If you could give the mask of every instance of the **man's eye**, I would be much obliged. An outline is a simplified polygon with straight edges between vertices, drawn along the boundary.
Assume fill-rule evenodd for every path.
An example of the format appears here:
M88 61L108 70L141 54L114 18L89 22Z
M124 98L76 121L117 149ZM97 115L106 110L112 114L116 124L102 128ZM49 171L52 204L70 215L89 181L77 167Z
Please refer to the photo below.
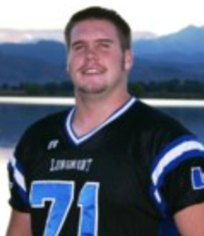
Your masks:
M100 47L105 49L106 47L106 49L110 48L110 44L106 43L102 43L101 42Z
M76 45L72 48L76 51L80 51L84 49L84 45Z

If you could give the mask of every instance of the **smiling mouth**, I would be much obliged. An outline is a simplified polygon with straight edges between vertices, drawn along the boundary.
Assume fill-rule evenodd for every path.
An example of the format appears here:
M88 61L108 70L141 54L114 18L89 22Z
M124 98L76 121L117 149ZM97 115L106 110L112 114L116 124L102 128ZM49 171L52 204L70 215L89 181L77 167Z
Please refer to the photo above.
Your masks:
M101 67L99 68L94 68L90 67L92 68L85 68L80 71L85 75L99 75L105 72L106 70L106 69Z

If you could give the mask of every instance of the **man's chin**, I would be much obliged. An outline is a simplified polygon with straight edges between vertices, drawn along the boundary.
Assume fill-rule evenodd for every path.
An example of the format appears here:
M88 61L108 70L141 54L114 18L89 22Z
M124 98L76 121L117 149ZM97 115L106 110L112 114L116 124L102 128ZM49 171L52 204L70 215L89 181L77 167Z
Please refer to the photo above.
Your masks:
M88 97L99 97L103 95L105 93L106 89L104 88L82 88L77 90L80 95Z

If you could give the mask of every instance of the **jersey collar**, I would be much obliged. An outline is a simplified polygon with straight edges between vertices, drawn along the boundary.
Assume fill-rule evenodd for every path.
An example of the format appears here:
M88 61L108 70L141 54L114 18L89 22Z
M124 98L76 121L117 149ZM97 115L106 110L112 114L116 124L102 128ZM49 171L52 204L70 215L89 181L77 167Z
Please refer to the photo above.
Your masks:
M96 128L91 130L91 131L84 135L79 137L77 136L72 127L73 115L74 117L75 110L76 108L74 107L69 113L66 121L66 125L67 131L71 139L74 143L76 145L78 145L82 143L90 138L98 132L103 128L115 120L123 114L135 103L136 99L135 97L131 97L126 103L117 110L107 119L99 126Z

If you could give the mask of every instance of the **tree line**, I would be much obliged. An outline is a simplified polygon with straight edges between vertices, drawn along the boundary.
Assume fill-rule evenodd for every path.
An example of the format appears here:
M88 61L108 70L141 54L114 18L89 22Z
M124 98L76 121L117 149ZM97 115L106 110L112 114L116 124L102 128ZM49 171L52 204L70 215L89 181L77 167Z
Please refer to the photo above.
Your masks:
M174 98L197 99L204 99L204 82L193 80L185 80L173 79L163 82L159 81L159 82L155 81L147 82L140 81L133 83L129 83L129 89L130 93L142 98ZM37 96L68 97L73 97L74 93L72 84L68 82L62 82L60 83L47 83L43 84L33 83L23 83L12 85L4 84L0 85L0 96Z

